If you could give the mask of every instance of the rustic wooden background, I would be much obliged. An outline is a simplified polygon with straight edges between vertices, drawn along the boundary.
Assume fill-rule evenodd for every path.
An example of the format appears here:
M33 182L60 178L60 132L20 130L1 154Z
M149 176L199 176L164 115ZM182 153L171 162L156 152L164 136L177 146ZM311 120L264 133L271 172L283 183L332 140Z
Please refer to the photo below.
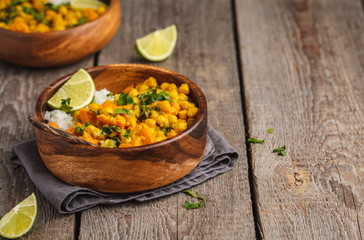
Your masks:
M0 61L0 217L32 192L38 196L39 212L34 227L23 239L261 239L362 239L364 224L364 26L363 5L360 0L216 0L205 1L183 0L123 0L122 5L122 23L115 38L98 53L70 66L46 69L35 69L17 66ZM99 206L77 214L60 215L36 189L23 169L10 163L11 146L34 136L34 130L25 117L33 111L36 99L44 87L58 78L77 69L111 63L144 63L166 68L187 76L201 87L208 99L209 121L239 152L240 158L234 169L193 188L208 200L200 209L188 211L182 207L187 195L181 193L144 203L129 203L110 206ZM172 56L165 62L152 64L140 58L132 47L137 37L174 23L178 29L178 43ZM287 145L287 156L283 157L272 153L272 149ZM252 145L246 141L247 137L265 139L265 143ZM265 132L270 127L275 128L272 134Z

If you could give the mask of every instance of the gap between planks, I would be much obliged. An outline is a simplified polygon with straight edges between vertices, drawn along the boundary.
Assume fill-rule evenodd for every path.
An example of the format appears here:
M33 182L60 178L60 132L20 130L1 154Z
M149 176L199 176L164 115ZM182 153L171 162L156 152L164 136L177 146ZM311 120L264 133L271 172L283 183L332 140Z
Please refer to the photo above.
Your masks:
M260 219L259 208L257 198L256 184L254 176L253 167L251 144L246 140L250 137L249 130L249 125L246 107L246 98L244 90L243 73L243 68L241 60L240 47L239 42L238 25L235 0L231 0L232 11L233 17L233 26L234 40L236 52L236 57L238 73L240 86L241 99L242 105L242 110L244 122L246 153L248 164L248 175L250 191L252 206L252 210L253 214L255 231L256 235L256 239L261 240L259 239L264 239L264 233L262 230L261 217Z

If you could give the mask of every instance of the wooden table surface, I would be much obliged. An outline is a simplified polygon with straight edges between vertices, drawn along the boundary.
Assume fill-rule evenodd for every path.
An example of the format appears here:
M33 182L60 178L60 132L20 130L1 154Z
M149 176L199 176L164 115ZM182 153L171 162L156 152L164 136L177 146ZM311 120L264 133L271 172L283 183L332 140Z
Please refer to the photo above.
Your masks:
M0 217L34 191L38 198L38 215L32 230L22 239L263 239L361 239L364 235L364 25L363 5L360 0L212 0L207 1L183 0L123 0L122 5L122 21L118 33L110 43L98 53L72 65L57 68L37 69L22 67L0 61ZM208 199L201 208L189 211L183 208L184 201L190 198L180 193L143 203L128 203L109 206L98 206L80 213L64 215L58 213L33 185L23 168L15 166L9 161L12 145L34 136L34 129L26 120L27 115L33 112L36 99L44 87L65 74L84 68L113 63L142 63L161 67L181 73L201 87L207 97L210 123L239 151L240 157L234 169L192 188ZM139 36L174 23L178 29L178 41L173 56L161 63L150 63L140 58L134 49L134 42ZM287 157L279 156L271 151L283 145L287 146ZM264 144L247 143L248 136L265 140ZM267 128L274 128L274 133L266 133Z

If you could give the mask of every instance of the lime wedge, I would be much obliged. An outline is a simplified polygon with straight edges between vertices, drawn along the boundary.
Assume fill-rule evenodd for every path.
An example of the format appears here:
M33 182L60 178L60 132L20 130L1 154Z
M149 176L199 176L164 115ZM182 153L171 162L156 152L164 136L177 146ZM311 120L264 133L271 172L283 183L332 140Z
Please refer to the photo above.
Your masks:
M106 10L107 6L104 2L96 0L71 0L70 3L71 8L78 10L83 10L88 8L97 9L102 6L105 7Z
M157 62L162 61L168 58L172 53L175 47L177 40L177 29L174 24L162 29L157 30L143 37L136 40L136 49L141 56L146 59L150 61Z
M83 107L87 106L93 100L95 92L95 86L92 78L88 72L85 69L81 69L73 75L52 97L48 100L47 104L51 107L55 109L59 109L61 107L62 99L66 99L70 98L71 100L69 104L72 107L72 111L76 111Z
M34 193L33 193L17 205L0 220L0 236L11 239L20 237L27 233L32 227L36 217L37 213L37 202L36 197Z

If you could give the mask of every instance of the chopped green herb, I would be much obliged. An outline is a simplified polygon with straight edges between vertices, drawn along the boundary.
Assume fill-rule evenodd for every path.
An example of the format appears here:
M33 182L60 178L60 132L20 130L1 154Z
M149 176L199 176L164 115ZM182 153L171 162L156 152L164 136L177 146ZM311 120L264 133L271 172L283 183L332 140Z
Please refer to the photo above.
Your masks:
M269 133L273 133L274 131L274 129L272 128L270 128L266 131Z
M134 104L134 101L132 97L131 97L127 94L123 92L119 95L118 105L121 106L123 106L129 104Z
M117 137L110 138L116 142L116 146L119 147L119 146L121 142L121 141L118 137Z
M113 93L111 92L106 95L108 97L112 97L113 95Z
M144 105L140 105L141 109L140 110L140 114L138 118L139 121L142 121L149 118L153 112L153 107L149 106L148 107Z
M100 110L97 111L97 112L93 110L89 109L89 111L94 113L96 115L100 115Z
M200 196L199 196L197 192L194 194L189 190L185 190L184 193L188 194L194 197L202 200L201 202L197 203L191 203L187 201L185 201L184 206L185 208L189 210L191 209L195 209L201 207L205 201L205 198L204 198Z
M40 13L38 12L33 8L23 6L22 8L24 12L32 15L36 20L41 21L42 21L44 16L44 12L40 12Z
M248 142L257 143L261 143L259 144L264 143L264 140L260 140L253 138L248 138Z
M61 99L61 107L58 109L65 112L69 112L74 108L70 106L71 98L67 98L69 99Z
M76 132L80 135L82 136L83 134L83 132L87 126L91 125L89 121L87 121L83 126L79 126L75 127Z
M129 137L130 133L131 130L129 129L125 131L123 135L123 137L127 138L128 140L130 136Z
M285 153L286 147L285 145L279 148L274 149L273 152L277 152L278 154L279 155L286 156L286 151Z
M118 108L116 110L115 108L115 113L118 114L125 114L133 116L133 115L128 109L124 109Z
M107 135L109 135L113 133L114 132L120 132L121 130L119 126L106 126L99 128L102 130L102 134Z
M174 102L170 99L169 93L162 91L158 93L157 94L157 89L152 89L143 94L137 96L137 97L140 101L140 104L143 105L149 105L154 102L166 100L170 102Z
M172 126L169 126L165 128L160 129L163 130L164 134L167 136L168 133L172 130Z
M87 18L85 17L81 17L78 21L78 23L76 24L74 24L74 26L78 26L83 24L87 22Z
M57 6L51 3L45 3L45 5L48 9L58 12L59 6Z
M12 2L9 6L11 8L19 4L26 2L26 0L16 0Z

